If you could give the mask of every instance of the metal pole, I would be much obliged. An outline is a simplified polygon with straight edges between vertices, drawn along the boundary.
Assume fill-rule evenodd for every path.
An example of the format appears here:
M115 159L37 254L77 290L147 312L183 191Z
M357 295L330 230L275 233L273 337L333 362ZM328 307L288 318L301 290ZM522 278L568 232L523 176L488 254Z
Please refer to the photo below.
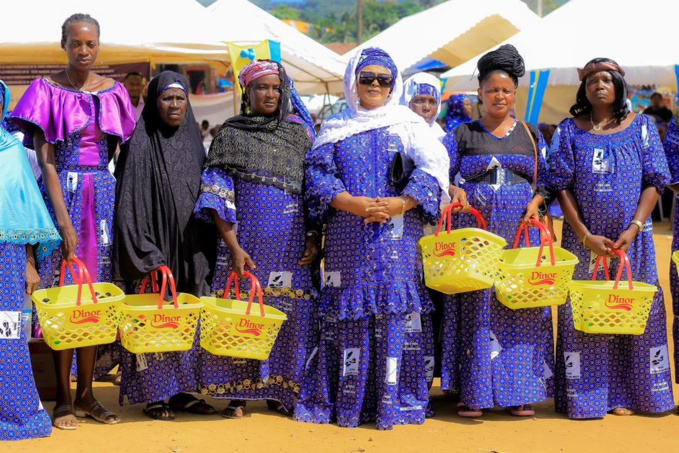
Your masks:
M537 14L539 17L543 17L543 9L542 0L537 0Z
M362 42L363 26L363 1L361 0L357 0L357 44L361 44Z

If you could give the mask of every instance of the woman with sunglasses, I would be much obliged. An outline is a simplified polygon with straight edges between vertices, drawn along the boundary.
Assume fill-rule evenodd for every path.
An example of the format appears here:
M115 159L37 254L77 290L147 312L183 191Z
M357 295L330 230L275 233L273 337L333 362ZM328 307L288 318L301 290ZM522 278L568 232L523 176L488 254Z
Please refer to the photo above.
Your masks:
M425 315L431 311L431 302L422 283L422 266L417 244L425 221L437 219L440 200L447 201L447 177L448 159L444 148L421 118L399 103L402 89L400 74L389 55L379 48L366 48L353 57L346 70L344 81L348 109L324 123L313 149L307 154L306 195L312 221L326 225L324 287L320 302L322 335L316 354L312 356L300 393L296 414L298 420L317 423L337 422L339 426L352 427L375 420L379 429L390 429L397 424L423 424L428 401L427 372L433 357L425 357L424 349L430 329ZM415 167L405 188L399 191L390 180L390 164L398 151L414 160Z
M459 391L458 416L475 418L483 415L482 409L506 407L515 416L534 416L531 404L549 398L553 371L551 311L547 308L512 310L499 303L492 288L446 297L454 300L445 304L443 342L442 391ZM518 80L525 72L523 59L512 45L505 45L484 55L478 62L479 96L486 109L480 120L460 125L443 139L451 160L450 180L460 171L463 182L460 188L451 185L452 201L471 205L480 211L488 223L489 230L503 237L509 242L513 239L521 222L539 216L538 207L544 204L546 169L540 150L546 147L541 135L532 125L526 127L510 115L513 107ZM458 228L477 226L472 215L458 215L455 220ZM539 243L540 238L537 229L531 228L531 243ZM541 149L536 151L534 143Z

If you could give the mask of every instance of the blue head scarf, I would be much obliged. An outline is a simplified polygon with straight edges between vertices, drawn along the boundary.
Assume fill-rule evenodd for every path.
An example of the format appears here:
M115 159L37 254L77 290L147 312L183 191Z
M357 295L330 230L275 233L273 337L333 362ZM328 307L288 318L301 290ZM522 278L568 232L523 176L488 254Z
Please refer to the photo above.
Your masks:
M59 245L60 237L51 219L39 190L28 161L25 150L20 142L4 129L0 127L0 243L6 243L18 245L33 244L39 244L37 251L38 260L48 254ZM10 104L10 91L3 81L0 81L0 95L3 106L0 121L4 119Z
M392 90L398 74L398 70L393 60L387 52L380 48L370 47L362 50L357 67L355 73L357 77L362 69L368 66L375 65L383 67L390 71L393 79L392 84Z
M466 95L462 94L452 95L448 101L447 106L447 110L445 124L445 131L450 132L461 124L471 122L472 118L465 113L464 106L464 101L471 99Z

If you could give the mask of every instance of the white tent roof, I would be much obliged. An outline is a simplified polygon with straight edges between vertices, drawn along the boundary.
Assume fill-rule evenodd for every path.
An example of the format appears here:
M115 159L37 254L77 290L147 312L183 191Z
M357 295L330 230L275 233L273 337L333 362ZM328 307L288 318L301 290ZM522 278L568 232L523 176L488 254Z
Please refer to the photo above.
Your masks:
M251 28L258 36L257 41L272 39L280 42L283 64L295 83L296 88L303 93L311 93L326 92L326 88L331 93L338 93L343 91L342 81L346 64L342 58L324 46L246 0L220 0L207 7L214 19L221 24L223 29L228 30L232 23L239 23ZM223 40L227 41L226 36Z
M373 47L381 47L391 55L398 67L405 71L425 58L432 58L443 62L450 66L456 66L481 53L520 31L536 24L540 19L521 0L451 0L416 14L406 17L363 44L358 48ZM344 56L353 55L357 50L353 50Z
M549 85L579 85L576 68L582 67L590 60L597 57L607 57L616 60L626 72L625 80L632 85L653 84L677 88L674 65L679 63L679 49L672 44L676 41L676 31L671 25L658 23L658 19L664 17L676 17L679 13L679 3L675 0L644 0L633 9L619 0L572 0L546 16L536 27L525 30L505 41L514 45L525 59L527 74L519 83L526 87L529 82L528 71L550 69ZM442 78L450 78L445 90L452 91L478 89L478 82L473 76L479 56L443 74ZM634 28L634 24L644 24L647 33L634 34L630 27Z

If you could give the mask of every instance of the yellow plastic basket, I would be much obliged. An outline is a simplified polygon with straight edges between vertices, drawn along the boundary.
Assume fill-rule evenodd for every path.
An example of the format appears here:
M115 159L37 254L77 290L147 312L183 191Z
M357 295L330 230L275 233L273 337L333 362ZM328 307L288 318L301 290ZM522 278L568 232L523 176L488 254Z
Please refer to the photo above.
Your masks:
M451 204L443 211L436 234L423 237L419 242L422 252L423 264L426 286L446 294L454 294L486 289L492 287L497 274L498 266L502 250L507 244L504 238L487 231L487 224L481 213L474 209L470 210L477 220L478 228L464 228L451 231L452 210L462 205L456 204ZM448 220L447 231L441 235L441 229L446 219Z
M86 267L79 259L73 258L71 263L63 262L61 268L60 287L36 290L31 297L35 304L44 339L52 350L63 350L111 343L115 341L117 333L118 311L119 301L124 298L123 290L110 283L92 283ZM64 286L67 265L76 284ZM89 295L82 290L85 285L89 288ZM76 275L74 263L78 270Z
M245 302L239 300L210 297L201 298L205 304L201 316L201 346L206 350L214 355L259 360L267 360L283 323L288 319L286 314L272 307L264 305L261 285L257 278L249 272L244 272L245 276L251 279L252 285L249 301ZM232 273L227 282L225 297L229 294L232 282L234 283L236 298L241 297L237 274ZM251 314L251 308L256 294L259 299L260 314Z
M579 261L575 255L560 247L554 247L553 240L549 231L543 224L535 220L531 220L532 224L540 229L543 238L540 247L531 247L527 224L521 223L515 240L513 249L504 250L501 257L498 276L495 282L495 288L497 299L504 305L512 309L532 308L561 305L566 302L569 290L568 285L571 281L574 270ZM527 248L518 248L522 232L525 232ZM548 246L549 257L543 254L545 242Z
M570 297L575 329L592 334L625 334L640 335L644 333L656 291L658 287L645 283L632 281L630 264L627 255L621 251L615 251L622 260L615 281L596 281L598 267L602 260L601 256L597 258L594 275L591 280L584 281L574 280L570 283ZM628 280L627 289L619 287L623 266L627 268ZM603 258L604 272L609 279L607 259Z
M190 350L193 345L203 302L191 294L177 293L173 276L169 268L162 266L158 269L162 276L161 292L157 293L156 271L153 272L154 293L144 294L148 281L148 275L142 284L141 290L142 294L128 295L120 306L120 321L119 325L121 344L129 351L133 353L144 353L173 352ZM165 301L168 279L174 299L170 302Z

